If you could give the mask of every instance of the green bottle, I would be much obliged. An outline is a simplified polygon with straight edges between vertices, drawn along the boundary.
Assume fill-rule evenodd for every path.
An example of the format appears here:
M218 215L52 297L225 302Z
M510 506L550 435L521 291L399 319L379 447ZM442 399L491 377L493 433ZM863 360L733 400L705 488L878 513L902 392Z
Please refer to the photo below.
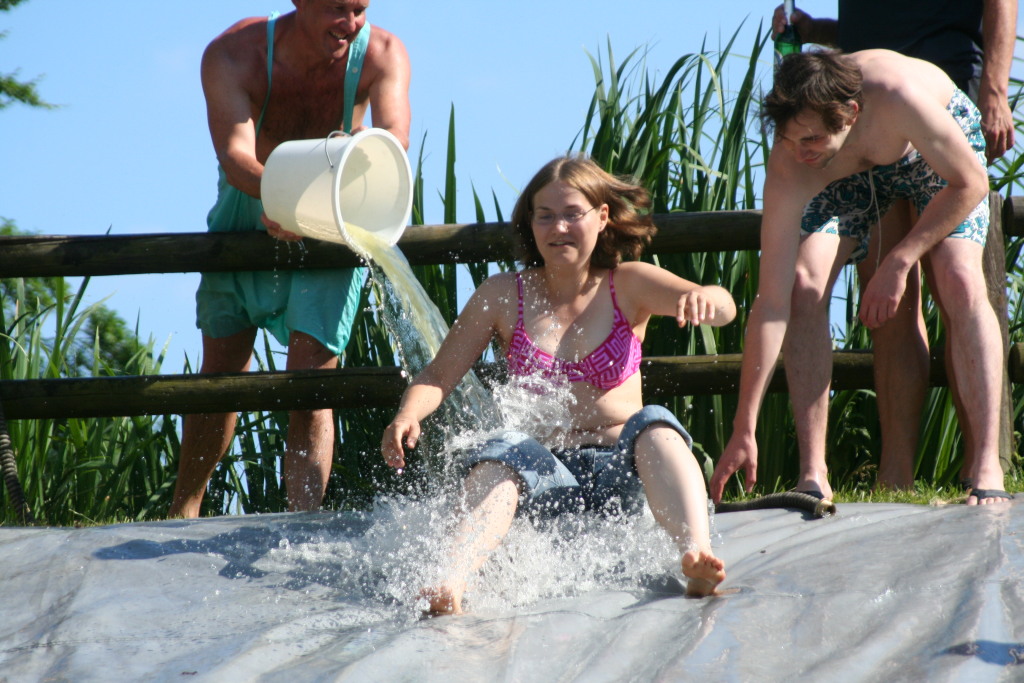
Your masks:
M794 0L785 0L784 5L784 10L786 18L786 25L784 30L776 38L774 42L775 60L777 66L786 55L800 52L802 47L801 41L798 32L791 22L791 17L795 8L794 4Z

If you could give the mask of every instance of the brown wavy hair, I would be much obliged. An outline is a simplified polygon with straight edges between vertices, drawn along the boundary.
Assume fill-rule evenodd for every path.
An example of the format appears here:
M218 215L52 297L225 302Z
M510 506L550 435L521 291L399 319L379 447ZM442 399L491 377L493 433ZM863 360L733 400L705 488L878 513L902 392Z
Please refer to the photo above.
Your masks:
M766 130L777 133L802 111L813 111L821 117L824 126L831 133L837 132L852 120L856 111L849 103L856 102L859 108L863 106L862 75L859 67L843 57L843 53L836 51L813 51L787 55L775 71L773 88L764 98L761 114L762 122Z
M638 258L657 230L653 222L650 196L646 189L629 179L617 177L607 172L591 159L581 155L559 157L549 162L536 173L523 190L513 210L511 221L515 235L517 248L517 259L523 267L538 267L544 264L535 240L531 224L534 197L544 186L557 181L564 182L579 191L596 207L606 204L609 208L608 223L599 235L591 260L591 266L602 268L614 268L623 260L634 260Z

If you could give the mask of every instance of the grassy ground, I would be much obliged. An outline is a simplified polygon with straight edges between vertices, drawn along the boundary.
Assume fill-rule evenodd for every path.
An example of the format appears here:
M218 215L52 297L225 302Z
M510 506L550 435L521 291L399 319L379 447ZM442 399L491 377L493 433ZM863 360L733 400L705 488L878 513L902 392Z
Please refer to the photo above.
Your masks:
M934 505L957 504L966 502L967 491L958 487L935 486L922 482L916 482L914 490L900 491L883 490L871 491L865 488L841 490L835 492L834 503L900 503ZM1024 482L1019 473L1012 473L1005 478L1005 490L1012 494L1024 492Z
M902 490L874 489L866 484L835 489L833 499L835 503L890 503L932 505L961 504L966 502L967 491L959 486L934 485L923 481L916 481L913 490ZM1011 494L1024 493L1024 476L1018 471L1013 471L1005 477L1005 490ZM729 502L742 499L735 496L731 497L726 495L723 499ZM761 491L755 495L764 495Z

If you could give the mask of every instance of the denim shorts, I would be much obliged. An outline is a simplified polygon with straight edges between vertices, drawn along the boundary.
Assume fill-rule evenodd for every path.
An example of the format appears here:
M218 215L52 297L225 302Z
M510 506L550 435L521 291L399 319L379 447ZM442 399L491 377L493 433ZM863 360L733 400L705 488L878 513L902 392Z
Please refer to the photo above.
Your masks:
M671 411L661 406L648 405L630 417L624 425L616 446L586 446L552 451L525 433L516 431L505 432L468 451L462 460L463 475L481 461L496 461L506 464L518 474L522 481L523 495L517 512L526 511L549 515L567 511L596 510L608 512L636 512L643 506L642 485L635 469L634 445L637 438L645 429L656 424L667 426L677 431L684 439L688 448L692 448L692 438Z
M803 214L801 229L804 234L819 232L853 238L859 243L850 258L851 263L860 262L867 255L870 230L898 199L911 200L918 212L922 212L934 196L948 184L925 161L915 150L893 164L884 165L834 181L808 203ZM962 91L956 89L947 109L960 126L983 168L986 164L984 138L980 127L981 119L979 111ZM980 244L985 244L989 223L989 198L985 197L947 237L969 239Z

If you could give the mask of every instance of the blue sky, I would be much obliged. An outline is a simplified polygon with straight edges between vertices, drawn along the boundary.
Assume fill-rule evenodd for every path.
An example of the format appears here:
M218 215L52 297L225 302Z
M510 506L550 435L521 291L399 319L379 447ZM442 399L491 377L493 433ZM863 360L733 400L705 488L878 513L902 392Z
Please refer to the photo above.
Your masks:
M289 0L182 0L174 3L116 0L27 0L9 12L0 12L0 73L16 70L23 81L40 77L38 88L45 99L62 107L51 112L17 105L0 111L0 216L33 233L74 235L201 232L215 196L216 164L208 132L199 77L199 59L208 42L237 19L291 9ZM449 114L455 108L460 222L473 221L470 184L483 196L492 220L490 193L494 191L507 217L520 188L540 165L567 149L582 126L595 82L588 54L606 56L608 42L619 60L638 47L647 50L647 72L657 79L681 55L698 50L704 40L714 49L745 22L733 52L747 52L762 19L766 22L775 3L729 0L713 4L674 0L639 0L630 4L605 0L455 0L427 3L373 0L367 17L404 40L412 61L410 160L425 156L426 224L443 222L437 196L442 187ZM200 276L194 273L94 278L89 287L89 301L102 299L159 345L171 340L164 372L180 372L185 352L196 366L201 336L194 326L194 293ZM835 16L835 0L798 3L813 15Z

